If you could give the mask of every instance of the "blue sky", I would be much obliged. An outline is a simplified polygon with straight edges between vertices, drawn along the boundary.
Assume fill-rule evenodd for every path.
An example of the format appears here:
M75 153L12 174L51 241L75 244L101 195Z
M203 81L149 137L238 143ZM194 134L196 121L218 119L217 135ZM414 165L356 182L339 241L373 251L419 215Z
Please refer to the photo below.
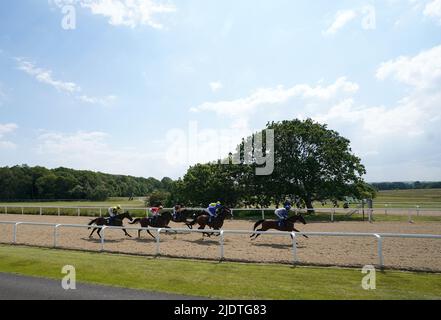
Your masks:
M0 3L0 166L28 163L50 167L62 166L131 175L178 178L193 162L214 160L247 134L264 127L267 121L310 117L328 125L352 141L353 149L367 167L367 181L416 180L441 180L441 0L336 1L248 0L234 1L158 0L6 0ZM62 28L65 17L73 12L76 24L73 29Z

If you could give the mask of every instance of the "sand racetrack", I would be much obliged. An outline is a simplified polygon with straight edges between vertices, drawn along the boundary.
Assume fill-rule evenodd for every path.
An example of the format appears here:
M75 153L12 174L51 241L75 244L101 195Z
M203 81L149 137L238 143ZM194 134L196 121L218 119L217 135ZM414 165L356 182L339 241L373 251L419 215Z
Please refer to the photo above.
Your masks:
M298 256L301 263L314 265L361 266L378 263L377 242L375 238L313 236L308 239L298 238ZM384 238L383 243L384 264L388 268L441 272L441 239L412 239ZM275 263L292 263L292 242L289 236L262 235L256 241L250 241L248 235L238 235L226 234L225 239L225 259L235 261ZM337 223L313 223L297 226L301 231L318 232L356 232L441 234L441 222L420 222L412 224L404 222L339 222ZM165 256L219 260L219 243L216 237L203 240L201 234L161 234L161 254ZM143 231L141 240L136 238L137 232L133 230L128 231L134 238L126 238L121 230L106 230L105 250L110 251L146 255L155 255L156 241ZM88 239L89 231L85 229L63 227L59 229L58 247L72 249L100 251L100 243L98 239ZM54 227L22 225L18 227L17 244L53 247ZM0 221L11 221L42 222L66 224L86 224L92 219L87 217L71 217L20 215L0 215ZM252 230L253 221L225 221L224 230ZM13 236L13 225L0 224L0 243L11 243ZM170 227L183 228L182 224L170 223Z

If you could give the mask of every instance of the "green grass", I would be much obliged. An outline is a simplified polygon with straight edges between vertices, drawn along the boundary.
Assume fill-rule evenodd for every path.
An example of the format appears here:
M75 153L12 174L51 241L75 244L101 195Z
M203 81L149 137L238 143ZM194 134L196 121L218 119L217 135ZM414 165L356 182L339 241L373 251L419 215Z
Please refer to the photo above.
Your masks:
M361 282L363 275L359 269L318 268L252 264L204 262L159 258L152 258L46 249L0 245L0 272L13 273L62 280L61 268L68 264L76 267L77 281L90 283L110 285L145 290L216 298L235 299L441 299L441 274L400 272L396 271L377 272L377 290L366 291L362 289Z
M385 215L383 213L379 214L374 214L374 221L381 222L406 222L409 220L408 215L390 215L392 214ZM305 216L306 222L329 222L331 218L330 212L320 212L318 211L314 214L309 214ZM346 221L351 222L359 221L363 221L363 217L362 214L354 214L350 216L345 216L347 215L340 213L334 215L334 222ZM418 216L414 213L411 214L412 221L417 222L441 222L441 216ZM368 214L366 211L365 214L364 221L368 221Z
M410 205L419 205L422 207L431 208L441 208L441 189L417 189L413 190L400 190L382 191L378 192L375 202L386 203L390 203L394 208L398 205L407 207Z

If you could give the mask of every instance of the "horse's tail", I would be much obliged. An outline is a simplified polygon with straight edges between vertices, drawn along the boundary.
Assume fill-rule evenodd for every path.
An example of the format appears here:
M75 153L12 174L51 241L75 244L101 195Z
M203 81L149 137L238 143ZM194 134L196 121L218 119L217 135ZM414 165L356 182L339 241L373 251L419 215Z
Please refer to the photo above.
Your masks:
M90 226L96 223L99 218L97 218L92 220L87 224ZM91 227L87 228L90 229L91 229Z
M135 219L131 222L128 223L130 224L135 224L140 222L141 220L141 218L137 218Z
M254 226L254 229L252 230L256 230L258 226L262 224L265 220L260 220L256 222Z
M185 223L191 230L191 227L195 225L197 222L198 216L195 216L191 222L187 222Z

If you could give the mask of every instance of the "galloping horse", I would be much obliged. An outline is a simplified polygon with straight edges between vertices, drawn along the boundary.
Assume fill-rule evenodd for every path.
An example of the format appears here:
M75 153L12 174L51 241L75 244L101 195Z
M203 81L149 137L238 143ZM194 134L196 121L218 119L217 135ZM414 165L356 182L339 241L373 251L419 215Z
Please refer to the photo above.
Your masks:
M165 212L163 213L153 218L153 217L136 218L129 224L133 224L140 223L142 228L146 228L150 227L157 228L164 228L171 229L168 225L172 219L172 216L170 212ZM155 239L156 239L151 233L149 230L145 230L149 235ZM141 231L143 230L138 230L138 238L142 237L141 236Z
M304 224L306 224L306 222L304 218L300 213L299 215L295 215L290 217L284 221L282 225L280 225L279 221L273 220L260 220L255 223L253 231L260 231L264 232L273 229L281 231L287 231L291 232L295 231L296 232L301 232L295 228L294 225L297 221L299 221ZM260 234L261 233L255 233L250 236L251 240L255 240ZM257 230L255 229L260 225L262 225L262 228ZM305 235L302 235L306 238L309 238Z
M186 209L182 209L179 213L178 211L175 216L172 215L171 221L175 222L176 223L183 223L187 224L189 222L188 219L191 215L191 211Z
M88 225L91 226L95 224L95 225L100 226L113 226L122 227L123 225L123 220L126 218L132 221L133 219L128 211L125 212L121 214L117 215L116 215L111 224L109 222L109 218L101 217L95 219L91 221ZM93 233L98 229L97 233L101 239L100 231L101 233L102 228L99 228L95 227L89 236L89 238L92 238ZM131 237L131 235L127 233L126 229L122 229L126 236ZM91 230L92 227L87 228Z
M222 207L217 210L219 210L219 214L210 222L208 213L204 211L203 213L195 217L193 221L189 223L187 223L187 225L191 230L193 225L197 223L201 227L197 228L200 230L204 230L206 226L208 226L214 230L219 230L223 226L225 218L231 218L233 217L232 213L230 209L224 206L222 206ZM211 233L205 233L204 231L203 236L208 235L206 236L211 237Z

